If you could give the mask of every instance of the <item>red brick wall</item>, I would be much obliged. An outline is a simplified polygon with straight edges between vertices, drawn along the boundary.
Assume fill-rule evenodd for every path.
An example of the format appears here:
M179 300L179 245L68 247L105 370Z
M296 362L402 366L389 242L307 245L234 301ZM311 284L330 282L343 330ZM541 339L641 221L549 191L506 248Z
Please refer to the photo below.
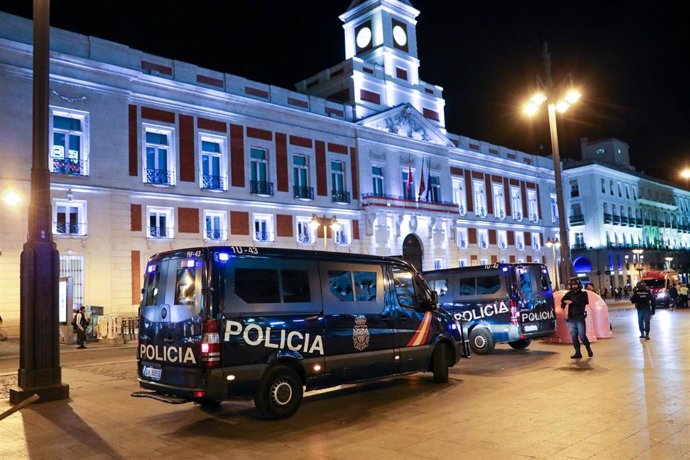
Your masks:
M243 212L231 211L230 215L231 223L231 235L250 235L249 222L249 215L247 212Z
M230 147L231 159L232 179L231 177L232 186L237 187L245 187L244 152L244 131L242 126L231 124L230 127L231 136Z
M289 191L289 182L288 178L289 170L289 164L287 150L287 136L282 133L276 133L275 137L276 151L277 190L278 191L285 192Z
M292 215L283 215L279 214L276 216L277 230L277 236L282 237L293 237L293 232Z
M138 204L131 204L130 209L131 207L131 226L130 231L142 231L142 206Z
M317 194L320 196L328 196L327 177L327 169L325 149L325 144L321 141L317 141L315 148L316 163L317 181Z
M195 208L184 208L180 207L182 208L178 208L178 228L180 233L199 233L199 210Z
M139 304L141 297L141 261L140 251L134 251L134 249L131 253L131 296L132 304Z
M129 176L138 176L139 168L137 143L138 131L137 106L133 105L129 105L129 124Z
M191 182L195 182L194 126L194 120L192 116L180 115L179 118L179 133L180 155L180 164L179 173L180 181Z

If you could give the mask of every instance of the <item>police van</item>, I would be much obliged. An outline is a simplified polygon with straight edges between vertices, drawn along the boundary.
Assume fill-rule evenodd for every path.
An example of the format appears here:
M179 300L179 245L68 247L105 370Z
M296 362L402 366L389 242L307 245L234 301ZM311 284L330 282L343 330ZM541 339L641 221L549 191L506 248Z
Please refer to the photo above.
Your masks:
M257 408L266 418L284 418L293 415L300 405L304 391L400 374L430 371L435 382L447 382L449 370L464 355L469 356L469 347L456 320L437 305L437 298L413 267L400 259L376 256L252 247L207 247L164 252L153 256L147 264L139 312L138 379L141 387L155 392L204 404L215 404L229 398L253 398Z
M552 288L546 267L541 264L515 264L501 263L490 265L453 268L424 272L424 276L431 288L437 293L440 305L454 315L455 319L462 321L468 334L470 346L473 352L479 354L488 354L492 352L496 343L508 343L512 348L520 350L528 347L532 340L547 337L555 333L556 323Z

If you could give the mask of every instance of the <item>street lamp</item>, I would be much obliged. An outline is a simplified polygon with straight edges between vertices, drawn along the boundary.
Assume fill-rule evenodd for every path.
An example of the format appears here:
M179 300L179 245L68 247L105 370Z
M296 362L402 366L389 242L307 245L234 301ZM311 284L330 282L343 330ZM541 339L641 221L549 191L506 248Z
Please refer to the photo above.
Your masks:
M666 270L671 270L671 263L673 259L673 257L672 257L668 256L670 257L665 257L664 259L666 263Z
M555 282L556 288L560 288L558 273L558 266L556 256L556 249L560 247L560 243L558 240L554 241L549 237L545 243L545 247L551 248L554 266Z
M688 179L690 179L690 168L687 168L687 167L682 170L681 170L680 174L679 174L681 178L685 179L685 185L686 191L688 188Z
M643 249L633 249L632 252L634 253L636 261L635 265L635 269L638 273L638 282L641 277L641 275L644 269L643 270L642 259L642 255L644 251Z
M21 201L21 197L15 190L9 189L4 192L2 199L6 205L12 208L16 207Z
M340 228L340 224L335 216L330 217L324 216L320 217L315 214L313 214L312 220L310 224L314 230L320 226L322 226L323 230L324 246L324 250L327 251L328 249L328 242L327 229L330 228L334 231L336 231Z
M563 249L561 253L561 280L569 279L572 275L573 269L570 257L570 249L564 202L557 130L556 112L563 113L580 99L581 94L575 87L569 87L565 90L554 88L551 73L551 63L547 45L545 42L543 55L545 67L546 83L537 77L539 91L531 97L522 110L528 116L536 115L541 104L547 102L547 107L552 147L559 225L559 238Z

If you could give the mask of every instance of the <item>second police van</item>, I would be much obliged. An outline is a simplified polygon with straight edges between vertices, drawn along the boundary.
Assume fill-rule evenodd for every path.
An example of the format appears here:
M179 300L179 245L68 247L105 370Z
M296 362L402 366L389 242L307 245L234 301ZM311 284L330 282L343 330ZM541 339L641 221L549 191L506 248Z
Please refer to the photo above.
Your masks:
M523 349L529 346L531 340L548 337L555 333L556 327L553 293L546 266L532 263L520 264L501 263L490 265L453 268L425 272L424 276L431 288L437 292L440 305L453 314L456 319L463 322L464 329L468 332L470 345L473 352L479 354L490 354L497 343L508 343L513 349Z
M138 375L140 386L156 392L205 404L232 398L252 398L260 412L268 418L288 418L299 408L303 395L303 386L308 390L414 372L432 372L434 382L447 382L450 367L470 352L461 327L451 314L438 307L436 295L412 266L399 259L375 256L249 247L209 247L164 252L153 256L147 264L139 318Z

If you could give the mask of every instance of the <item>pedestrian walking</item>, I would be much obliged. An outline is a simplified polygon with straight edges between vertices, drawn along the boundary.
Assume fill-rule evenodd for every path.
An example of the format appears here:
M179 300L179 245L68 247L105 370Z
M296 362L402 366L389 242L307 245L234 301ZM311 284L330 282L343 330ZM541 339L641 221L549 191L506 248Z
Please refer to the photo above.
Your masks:
M631 297L631 302L634 303L637 310L638 318L638 324L640 332L640 339L650 340L649 334L650 330L651 317L655 312L655 302L654 297L644 281L640 281L635 288Z
M571 359L577 359L582 358L580 341L585 345L589 358L593 357L593 352L589 341L586 335L586 326L585 319L587 315L586 308L588 301L588 297L587 293L583 291L581 281L576 276L569 279L569 291L562 297L561 304L562 309L568 308L566 322L570 331L573 344L575 350L575 354L571 356Z
M689 290L686 284L682 283L679 287L678 289L679 299L679 308L687 308L688 306L687 301L688 303L688 296Z
M671 285L668 290L669 298L669 307L671 310L675 310L677 306L678 300L678 290L676 286L675 285Z
M85 307L81 306L78 312L74 316L72 323L74 330L77 334L77 339L78 349L85 349L86 335L86 329L89 324L89 320L85 313Z

